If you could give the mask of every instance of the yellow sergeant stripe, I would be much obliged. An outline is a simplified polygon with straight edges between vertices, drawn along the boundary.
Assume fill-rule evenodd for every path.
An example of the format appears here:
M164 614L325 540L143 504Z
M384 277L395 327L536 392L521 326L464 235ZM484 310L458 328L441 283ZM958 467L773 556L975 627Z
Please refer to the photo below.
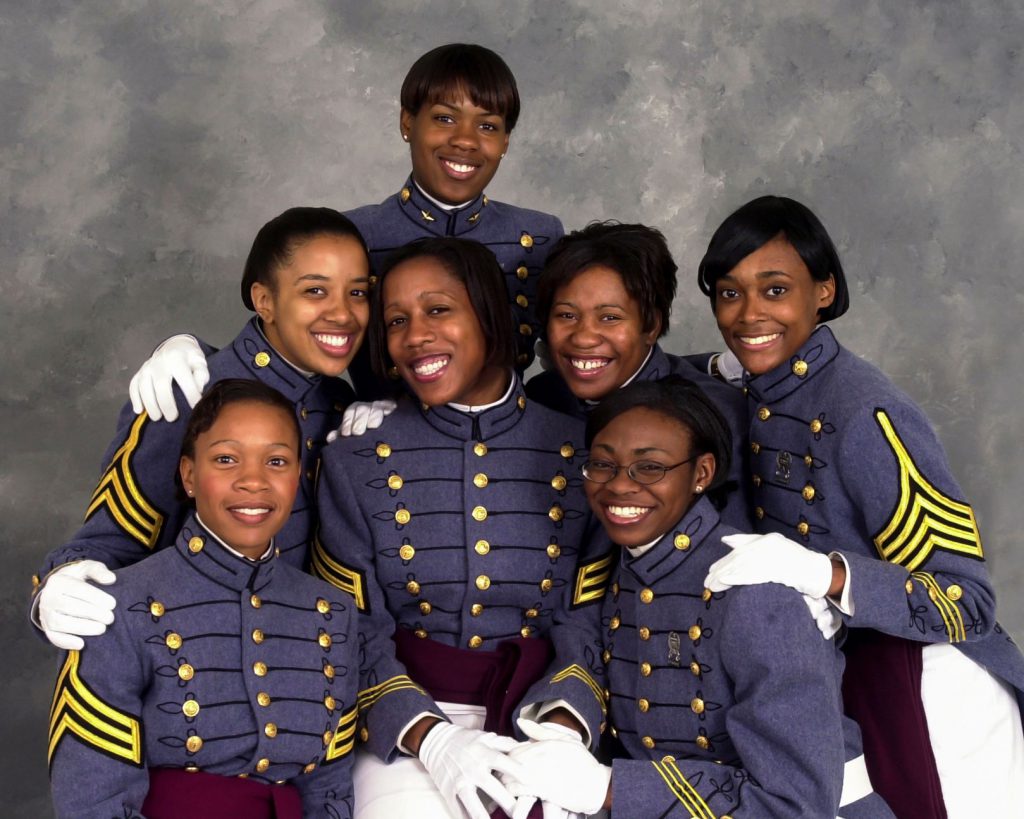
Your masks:
M887 561L902 565L912 572L923 564L936 548L979 558L983 558L982 544L972 508L967 504L951 499L938 490L921 474L900 438L887 414L882 410L876 410L875 417L896 457L900 468L900 493L897 507L888 524L873 539L880 556Z
M354 749L358 710L358 705L342 715L325 757L326 761L330 762L348 755Z
M158 512L144 496L135 481L131 467L131 461L140 439L142 428L148 420L148 415L144 412L136 419L124 444L117 450L94 491L85 515L85 521L104 506L125 532L151 550L158 539L164 520L163 515Z
M601 687L587 671L577 664L573 664L554 675L551 680L552 684L564 681L571 678L576 678L580 680L588 686L597 699L603 715L607 711L605 695Z
M683 776L672 758L667 757L661 761L656 761L652 763L669 788L686 809L693 819L717 819L707 804L696 790Z
M928 598L935 606L942 618L951 644L965 640L965 629L961 613L955 602L944 592L931 574L924 572L913 572L911 577L921 583L928 594Z
M78 675L80 656L79 651L70 651L57 680L50 712L49 729L48 763L52 764L53 757L60 742L69 731L87 744L104 753L140 767L142 762L142 734L140 720L109 705L90 690Z
M609 554L579 568L575 582L573 604L578 605L598 600L604 596L610 576L610 568L612 561L612 553Z
M311 565L313 574L328 582L351 595L358 609L363 612L367 611L367 603L366 590L362 573L347 566L329 555L317 536L314 541L311 553Z
M415 683L406 675L399 675L359 692L357 700L358 711L364 711L369 709L381 698L398 690L411 689L415 690L421 694L426 694L425 690Z

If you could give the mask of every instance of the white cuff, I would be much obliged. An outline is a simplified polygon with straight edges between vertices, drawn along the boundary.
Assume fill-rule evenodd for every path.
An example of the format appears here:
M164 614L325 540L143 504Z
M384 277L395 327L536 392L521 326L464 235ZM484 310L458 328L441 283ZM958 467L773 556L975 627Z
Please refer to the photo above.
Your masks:
M853 602L850 589L851 585L851 571L849 563L841 553L833 551L827 556L831 559L837 559L841 560L845 568L845 580L843 588L837 598L831 595L826 596L826 600L834 607L844 615L849 616L853 616L854 612L854 602Z

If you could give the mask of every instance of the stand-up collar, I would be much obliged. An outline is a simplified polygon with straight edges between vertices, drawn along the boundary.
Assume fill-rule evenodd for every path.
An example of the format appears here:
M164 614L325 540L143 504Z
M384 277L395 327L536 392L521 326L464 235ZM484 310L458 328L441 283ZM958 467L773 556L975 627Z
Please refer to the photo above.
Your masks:
M259 328L258 319L253 317L231 345L238 358L253 375L257 379L276 389L291 401L296 402L318 383L322 376L316 375L308 376L300 372L273 349Z
M705 497L701 497L672 530L661 538L655 545L639 556L633 557L624 549L622 556L622 566L633 574L644 585L654 584L675 570L692 554L697 550L709 534L719 524L719 515L710 501Z
M766 373L756 376L745 374L744 383L749 396L759 403L774 403L786 397L804 384L810 381L828 365L838 355L840 348L829 327L821 324L811 335L807 341L789 361Z
M255 562L229 552L212 533L200 523L192 511L186 520L175 544L174 548L194 570L221 586L240 592L245 590L258 591L267 585L271 580L277 560L277 550Z
M411 175L396 196L401 210L406 217L421 229L438 236L460 236L469 232L476 228L484 218L488 203L487 196L482 193L468 203L447 211L439 207L424 194L415 183Z
M505 433L517 424L528 410L528 404L521 379L516 373L512 387L505 399L495 406L488 409L473 413L464 412L447 405L432 407L420 406L420 411L428 423L440 432L450 437L463 440L485 441L495 436Z

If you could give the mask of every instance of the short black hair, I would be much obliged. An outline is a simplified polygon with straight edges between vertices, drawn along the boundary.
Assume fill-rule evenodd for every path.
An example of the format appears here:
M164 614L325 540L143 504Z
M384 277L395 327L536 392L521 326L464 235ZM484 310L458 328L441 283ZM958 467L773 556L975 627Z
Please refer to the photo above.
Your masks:
M387 259L379 274L378 280L371 293L368 339L371 362L376 373L382 379L387 378L392 363L387 348L387 329L384 317L383 291L386 278L397 266L415 259L426 258L435 260L466 287L470 303L480 324L487 345L485 365L510 369L514 367L516 348L513 315L504 273L492 251L476 241L446 237L433 237L412 242L400 248Z
M185 429L179 456L195 459L195 443L199 436L211 428L225 407L238 403L260 403L283 410L291 420L295 434L297 454L301 457L301 430L297 418L294 404L277 390L259 381L247 379L234 378L221 380L210 387L192 410ZM187 501L179 474L175 472L178 501Z
M732 436L728 423L713 402L695 383L679 375L671 375L659 380L634 382L615 391L601 401L586 419L585 444L589 451L598 433L620 415L635 408L645 408L663 415L682 424L691 435L691 457L706 453L713 454L715 461L715 475L705 491L718 508L723 507L731 466Z
M322 235L331 235L356 239L369 259L367 246L357 227L346 217L334 209L323 207L295 207L287 210L265 224L256 235L245 264L241 287L242 300L247 309L254 310L251 293L252 285L258 281L272 290L276 289L276 273L279 268L289 263L292 254L300 244Z
M843 315L849 307L849 295L844 273L834 243L818 217L806 206L795 200L785 197L766 195L748 202L726 218L713 235L705 255L698 267L698 283L702 292L709 297L714 311L716 295L716 282L728 273L746 257L777 237L782 237L796 250L815 281L824 282L832 275L835 282L835 292L832 304L819 310L819 321L827 321Z
M606 221L592 223L561 238L556 242L548 256L538 282L537 310L542 326L546 327L557 291L587 269L597 266L605 266L619 273L628 294L636 301L640 309L645 332L651 330L660 319L660 337L668 333L671 310L677 287L677 267L662 233L654 228L643 225Z
M409 70L401 87L400 100L401 108L415 116L423 105L450 102L462 91L475 105L503 117L506 131L510 133L516 125L520 111L520 100L515 78L508 66L498 54L480 45L459 43L452 43L435 48L419 57Z

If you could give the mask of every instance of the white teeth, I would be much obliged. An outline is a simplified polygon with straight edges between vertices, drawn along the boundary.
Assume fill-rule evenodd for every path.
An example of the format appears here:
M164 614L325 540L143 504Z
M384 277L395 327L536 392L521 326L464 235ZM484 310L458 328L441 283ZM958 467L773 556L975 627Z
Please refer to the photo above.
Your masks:
M776 333L767 335L754 337L745 337L741 336L741 339L744 343L752 345L757 345L766 343L776 339L782 335L779 333Z
M602 368L608 366L609 360L605 359L570 359L573 368L584 371L589 371Z
M445 163L451 168L455 171L459 173L467 173L474 170L474 166L465 164L461 164L446 160Z
M615 506L609 505L607 508L609 512L617 517L630 518L638 518L649 512L649 507L627 506Z
M268 513L270 508L260 507L255 508L233 508L232 511L239 514L250 516L256 516Z
M320 343L335 347L342 347L348 344L350 336L344 335L335 335L319 333L315 333L314 336Z
M447 365L450 359L448 356L437 358L414 366L414 372L418 375L430 375L436 373Z

